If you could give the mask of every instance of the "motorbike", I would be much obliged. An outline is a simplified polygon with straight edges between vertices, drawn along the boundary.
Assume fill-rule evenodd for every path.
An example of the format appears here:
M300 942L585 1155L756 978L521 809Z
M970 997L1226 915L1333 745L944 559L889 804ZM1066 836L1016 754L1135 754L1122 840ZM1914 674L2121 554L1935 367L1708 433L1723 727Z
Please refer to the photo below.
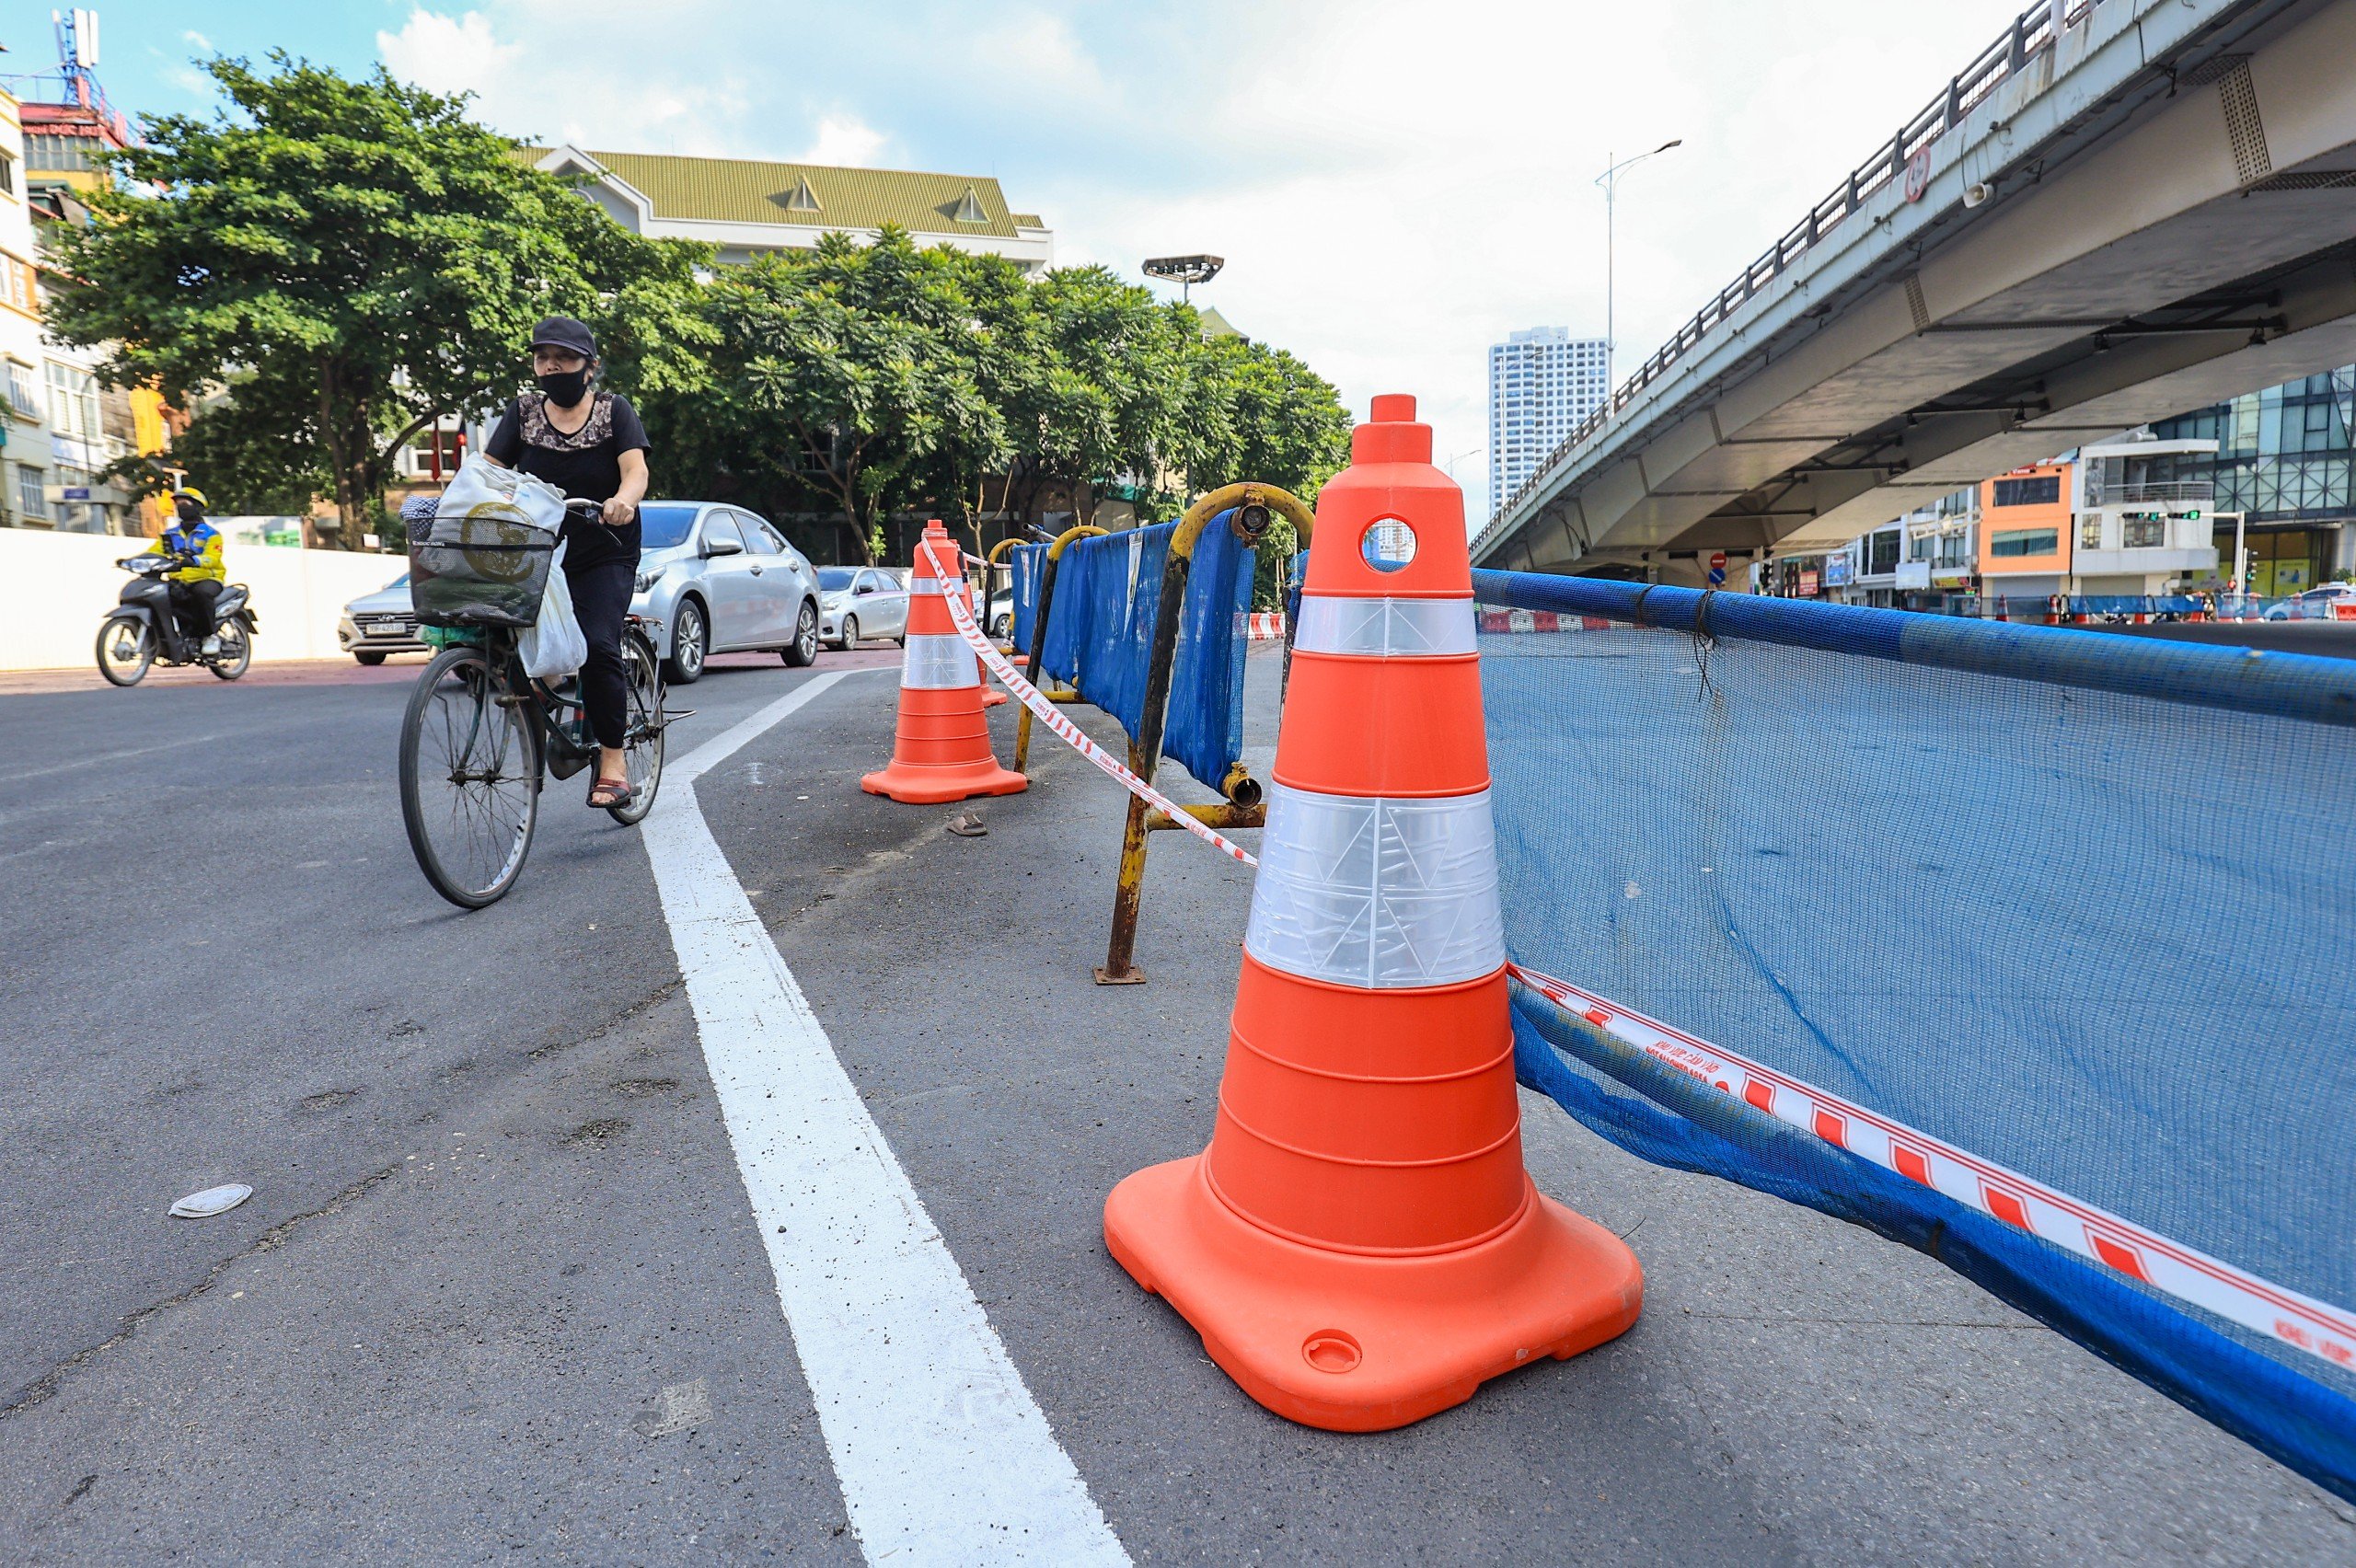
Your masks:
M173 611L167 574L190 564L185 557L148 554L128 558L116 563L134 578L121 588L117 606L107 615L98 632L96 647L98 670L111 685L127 687L137 684L157 660L168 666L202 665L222 680L237 680L248 668L258 620L246 584L225 583L213 605L214 651L205 651L205 635L187 636Z

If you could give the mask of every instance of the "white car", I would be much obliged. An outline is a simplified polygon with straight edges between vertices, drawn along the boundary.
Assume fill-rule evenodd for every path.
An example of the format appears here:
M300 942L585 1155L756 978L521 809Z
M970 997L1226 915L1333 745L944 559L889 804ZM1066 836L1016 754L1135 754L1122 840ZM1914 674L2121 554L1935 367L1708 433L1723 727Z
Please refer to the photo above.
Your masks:
M818 569L821 636L839 649L848 650L862 639L887 638L906 641L909 595L904 583L886 569L834 566Z
M2267 620L2309 619L2333 619L2338 617L2340 605L2356 605L2356 583L2335 582L2309 589L2293 598L2273 605L2264 612Z
M431 651L419 634L419 622L410 594L408 571L404 571L381 590L354 599L344 607L337 631L340 645L363 666L381 665L389 653Z
M776 651L789 666L806 666L816 657L821 639L816 575L806 559L770 524L741 507L695 501L649 501L641 504L641 552L631 610L664 627L665 667L671 684L687 685L701 676L709 654L733 651Z

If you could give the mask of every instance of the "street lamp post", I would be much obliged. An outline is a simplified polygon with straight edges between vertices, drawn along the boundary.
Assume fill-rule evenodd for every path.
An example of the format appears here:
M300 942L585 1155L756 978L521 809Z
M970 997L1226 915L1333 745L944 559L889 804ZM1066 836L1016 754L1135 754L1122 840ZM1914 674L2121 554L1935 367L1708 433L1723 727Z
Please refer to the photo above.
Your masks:
M1607 403L1615 388L1613 360L1616 345L1615 324L1615 286L1614 269L1616 183L1622 172L1641 162L1681 145L1681 138L1672 139L1649 152L1611 164L1593 182L1605 192L1607 207L1607 327L1605 343L1606 370L1605 393Z

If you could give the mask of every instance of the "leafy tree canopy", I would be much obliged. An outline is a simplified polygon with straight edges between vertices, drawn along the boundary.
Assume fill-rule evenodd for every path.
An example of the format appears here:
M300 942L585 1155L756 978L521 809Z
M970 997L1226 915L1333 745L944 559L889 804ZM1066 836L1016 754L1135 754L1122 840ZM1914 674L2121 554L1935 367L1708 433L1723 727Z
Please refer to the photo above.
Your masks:
M464 100L404 86L382 70L357 82L280 53L264 73L236 58L206 63L227 104L211 119L167 115L149 123L146 145L113 156L124 184L94 194L95 223L64 236L62 263L70 279L52 303L51 329L70 342L114 347L107 375L115 384L150 384L186 407L234 378L236 394L203 416L217 448L248 455L279 445L294 471L325 476L352 547L380 502L399 446L439 417L484 409L525 379L529 327L545 314L576 314L597 329L611 368L625 385L657 386L697 377L701 321L691 306L701 248L629 235L567 185L520 162L511 143L467 119Z

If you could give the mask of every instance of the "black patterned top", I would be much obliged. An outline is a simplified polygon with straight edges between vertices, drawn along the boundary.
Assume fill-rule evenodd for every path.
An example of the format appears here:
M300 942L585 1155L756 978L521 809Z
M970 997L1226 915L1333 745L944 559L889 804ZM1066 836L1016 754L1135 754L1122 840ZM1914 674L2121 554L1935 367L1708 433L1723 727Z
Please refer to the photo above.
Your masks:
M604 502L618 491L621 482L619 457L624 452L650 447L644 429L629 399L616 393L595 393L587 422L569 435L549 421L547 395L536 391L519 398L506 407L484 450L491 457L552 484L567 495ZM640 526L635 521L620 528L572 517L566 525L568 566L586 566L618 559L635 563L640 552Z

